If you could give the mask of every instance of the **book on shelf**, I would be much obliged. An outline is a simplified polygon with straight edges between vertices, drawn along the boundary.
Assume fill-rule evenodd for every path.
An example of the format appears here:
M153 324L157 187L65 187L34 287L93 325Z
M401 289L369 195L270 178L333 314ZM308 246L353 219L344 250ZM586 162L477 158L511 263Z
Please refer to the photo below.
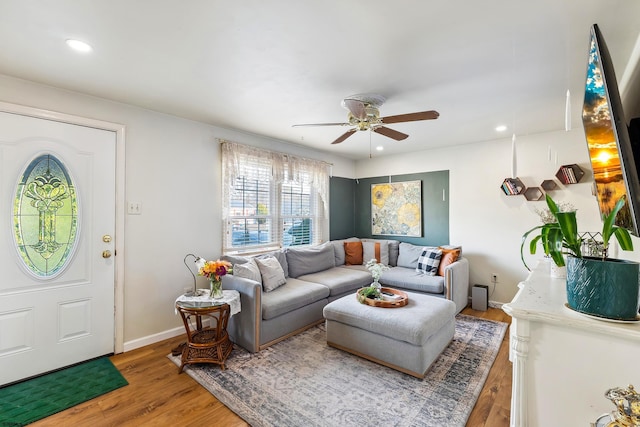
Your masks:
M502 186L502 188L506 195L517 195L521 193L523 188L521 184L517 179L511 178L507 178L503 181Z
M573 170L570 166L566 166L561 168L563 179L565 184L573 184L577 183L577 182L574 171Z

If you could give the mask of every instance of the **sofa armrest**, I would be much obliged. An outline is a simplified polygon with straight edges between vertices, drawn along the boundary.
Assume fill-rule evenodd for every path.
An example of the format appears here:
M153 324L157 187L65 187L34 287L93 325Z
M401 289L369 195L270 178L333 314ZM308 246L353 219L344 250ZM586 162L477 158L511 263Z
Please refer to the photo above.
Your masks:
M241 306L241 311L230 318L228 327L228 331L233 342L253 353L259 351L260 341L260 330L262 315L262 308L261 301L262 287L260 283L252 280L231 275L226 275L222 277L222 283L223 289L237 290L240 294Z
M455 262L444 268L445 286L445 298L453 301L456 305L456 313L458 313L464 309L468 304L469 294L469 264L467 259L461 257Z

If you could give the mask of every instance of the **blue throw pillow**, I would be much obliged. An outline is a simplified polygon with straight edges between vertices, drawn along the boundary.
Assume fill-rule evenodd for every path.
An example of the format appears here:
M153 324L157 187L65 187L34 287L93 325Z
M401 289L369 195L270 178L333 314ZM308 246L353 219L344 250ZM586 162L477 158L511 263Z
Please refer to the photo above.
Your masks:
M418 261L416 272L423 273L428 275L435 276L437 273L441 258L442 258L442 252L440 249L428 248L424 248Z

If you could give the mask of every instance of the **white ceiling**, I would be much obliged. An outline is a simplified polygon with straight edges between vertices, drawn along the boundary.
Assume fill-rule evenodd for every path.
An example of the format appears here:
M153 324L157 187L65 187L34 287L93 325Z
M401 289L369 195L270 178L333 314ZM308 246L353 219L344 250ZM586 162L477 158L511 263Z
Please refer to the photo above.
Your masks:
M504 138L565 129L565 91L571 90L573 127L579 126L590 26L598 22L611 53L620 82L631 57L640 55L636 42L640 33L640 1L632 0L464 0L435 1L405 0L241 0L229 1L207 0L0 0L0 73L229 128L258 134L356 159L369 157L370 132L359 132L338 146L329 144L349 128L339 127L292 128L295 123L344 122L347 114L340 104L347 95L377 92L388 99L381 109L381 116L436 109L441 115L438 120L388 125L411 136L400 142L372 133L371 145L385 147L377 156ZM64 43L69 37L87 41L95 50L90 54L75 54ZM494 131L499 123L509 126L505 134Z

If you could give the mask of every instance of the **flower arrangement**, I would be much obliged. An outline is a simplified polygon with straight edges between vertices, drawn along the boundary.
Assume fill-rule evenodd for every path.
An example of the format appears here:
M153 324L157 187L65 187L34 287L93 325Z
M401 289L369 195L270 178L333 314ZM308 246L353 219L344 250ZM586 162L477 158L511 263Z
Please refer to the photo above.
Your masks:
M210 282L210 297L218 299L223 297L221 280L222 276L232 272L232 264L227 261L223 261L219 259L214 261L207 261L201 258L199 258L196 264L198 268L198 273L200 276L204 276L208 278Z
M376 259L372 258L371 260L367 261L366 266L372 275L375 283L377 283L382 275L384 271L390 270L388 266L381 263L378 263Z
M357 299L359 302L364 304L366 298L381 300L381 287L379 280L382 275L384 271L389 270L388 266L378 262L374 257L373 259L369 260L365 265L372 275L374 282L370 286L362 288L356 293Z
M218 260L214 261L207 261L201 258L197 262L198 269L198 273L200 276L204 276L212 280L212 279L217 281L221 280L221 277L227 274L232 272L232 264L227 261Z

